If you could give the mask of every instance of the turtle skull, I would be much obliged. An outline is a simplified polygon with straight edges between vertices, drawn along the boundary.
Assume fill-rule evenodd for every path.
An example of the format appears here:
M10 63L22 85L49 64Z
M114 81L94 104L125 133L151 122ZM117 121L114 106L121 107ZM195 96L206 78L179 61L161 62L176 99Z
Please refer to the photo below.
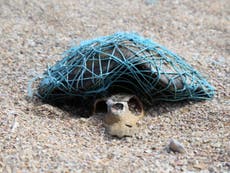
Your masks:
M106 112L104 120L105 126L109 134L119 137L130 136L134 135L137 131L137 123L143 116L144 115L143 106L141 102L136 96L132 95L113 95L113 96L103 100L106 103ZM98 103L97 101L96 100L95 107L96 108L97 106L97 102L98 104L101 100L100 99Z

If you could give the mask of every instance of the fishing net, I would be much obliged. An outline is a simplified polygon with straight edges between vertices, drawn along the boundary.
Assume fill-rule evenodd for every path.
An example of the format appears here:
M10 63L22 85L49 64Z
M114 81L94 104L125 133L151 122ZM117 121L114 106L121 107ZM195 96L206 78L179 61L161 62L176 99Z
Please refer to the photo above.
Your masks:
M83 42L78 46L73 47L64 53L64 58L51 67L46 70L43 75L37 90L37 96L46 101L60 100L71 97L86 98L99 97L116 93L131 93L150 102L156 100L175 101L188 99L195 100L202 100L212 98L214 94L214 88L192 67L188 64L179 56L160 45L148 39L142 37L135 33L125 33L116 33L112 35L98 38Z

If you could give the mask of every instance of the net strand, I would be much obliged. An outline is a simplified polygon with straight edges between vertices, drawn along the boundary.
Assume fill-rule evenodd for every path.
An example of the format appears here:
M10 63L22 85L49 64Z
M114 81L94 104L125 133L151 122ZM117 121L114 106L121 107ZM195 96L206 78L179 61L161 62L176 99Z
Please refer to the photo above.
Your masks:
M215 92L214 87L209 84L199 73L182 58L164 47L148 39L142 37L135 33L129 33L121 32L108 36L102 37L87 41L82 42L79 46L75 46L71 48L64 53L64 58L53 66L49 67L44 73L41 80L36 93L40 98L46 101L58 100L68 97L80 97L89 98L96 95L99 96L111 94L115 90L118 92L131 92L150 101L157 100L172 101L176 101L188 99L195 100L203 100L212 98ZM37 78L30 83L29 90L30 95L32 95L32 84Z

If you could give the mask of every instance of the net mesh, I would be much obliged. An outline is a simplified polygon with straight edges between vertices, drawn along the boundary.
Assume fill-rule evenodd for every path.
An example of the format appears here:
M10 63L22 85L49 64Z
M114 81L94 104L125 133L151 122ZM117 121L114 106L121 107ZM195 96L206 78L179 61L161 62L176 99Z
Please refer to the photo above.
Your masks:
M70 97L80 97L85 98L98 97L115 93L132 93L151 102L156 100L175 101L188 99L197 100L202 100L212 98L214 94L214 88L192 67L186 63L184 59L160 45L148 39L142 37L135 33L125 33L116 33L112 35L98 38L83 42L78 46L73 47L64 53L64 58L53 66L48 68L44 73L38 87L37 94L40 98L46 101L52 101Z

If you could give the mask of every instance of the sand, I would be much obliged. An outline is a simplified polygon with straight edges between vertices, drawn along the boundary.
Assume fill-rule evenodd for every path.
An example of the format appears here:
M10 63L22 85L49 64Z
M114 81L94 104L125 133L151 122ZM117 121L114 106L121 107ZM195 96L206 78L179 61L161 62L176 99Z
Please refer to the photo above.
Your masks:
M230 53L230 4L228 0L205 0L201 1L179 0L174 1L166 0L133 0L121 1L98 0L76 1L66 0L34 1L0 0L0 74L1 78L0 89L0 172L226 172L230 171L230 61L229 57ZM179 103L158 103L148 110L145 117L140 123L141 131L138 136L131 138L118 139L110 136L106 133L102 123L102 115L95 115L85 119L80 111L63 109L43 103L37 98L28 98L27 88L29 80L42 73L49 66L61 59L61 54L71 46L83 40L110 34L119 31L134 31L163 45L185 58L187 62L201 72L216 89L216 94L212 101ZM186 148L186 154L167 152L167 146L171 138L178 140Z

